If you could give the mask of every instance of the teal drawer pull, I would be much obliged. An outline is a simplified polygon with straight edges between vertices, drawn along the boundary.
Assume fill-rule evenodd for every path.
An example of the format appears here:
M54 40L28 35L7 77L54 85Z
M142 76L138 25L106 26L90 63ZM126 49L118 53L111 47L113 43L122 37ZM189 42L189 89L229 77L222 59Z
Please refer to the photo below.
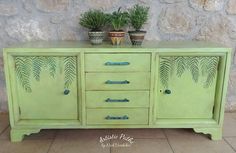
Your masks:
M105 65L108 66L123 66L130 65L130 63L128 62L106 62Z
M107 84L129 84L130 82L126 80L122 81L114 81L108 80L104 83Z
M109 116L109 115L104 118L107 120L127 120L130 118L126 115L122 116Z
M126 99L112 99L108 98L104 101L109 102L129 102L129 100L125 98Z

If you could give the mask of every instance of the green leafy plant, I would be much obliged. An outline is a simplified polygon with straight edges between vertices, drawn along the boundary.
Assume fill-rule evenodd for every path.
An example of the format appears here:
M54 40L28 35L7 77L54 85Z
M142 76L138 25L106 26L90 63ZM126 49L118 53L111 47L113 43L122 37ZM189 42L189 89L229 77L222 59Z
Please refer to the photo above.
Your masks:
M108 23L108 15L103 12L100 10L90 10L81 15L80 22L79 20L80 25L84 27L89 29L94 32L95 31L101 31L104 26Z
M140 30L145 23L148 19L148 17L149 7L141 6L137 4L133 7L134 8L129 9L129 13L130 23L132 26L136 31L140 31Z
M116 11L115 11L111 14L109 14L109 22L112 27L113 27L114 31L122 31L122 28L128 24L129 18L128 12L124 11L124 12L121 11L121 7Z

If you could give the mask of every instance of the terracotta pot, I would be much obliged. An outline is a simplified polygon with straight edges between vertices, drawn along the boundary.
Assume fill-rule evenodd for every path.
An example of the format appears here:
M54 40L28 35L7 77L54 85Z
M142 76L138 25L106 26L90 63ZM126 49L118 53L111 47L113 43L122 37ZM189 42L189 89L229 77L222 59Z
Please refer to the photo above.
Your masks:
M129 31L130 41L131 39L132 45L136 45L141 46L145 36L146 32L147 31Z
M124 41L125 33L124 31L111 31L113 32L109 32L109 36L113 45L119 45Z
M90 41L93 45L98 45L102 44L103 40L104 40L105 32L101 31L96 31L98 32L94 31L96 32L88 32L89 37Z

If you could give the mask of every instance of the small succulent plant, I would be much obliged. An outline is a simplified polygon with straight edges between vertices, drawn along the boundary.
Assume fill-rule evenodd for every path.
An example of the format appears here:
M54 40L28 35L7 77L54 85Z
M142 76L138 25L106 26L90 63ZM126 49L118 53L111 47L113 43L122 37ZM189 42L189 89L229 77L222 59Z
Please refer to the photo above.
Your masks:
M137 31L141 31L140 30L145 23L148 19L148 17L149 7L141 6L137 4L133 7L134 8L129 9L129 17L131 26Z
M129 20L129 16L128 12L124 11L121 11L121 7L116 11L115 11L111 14L109 16L109 22L111 26L112 26L114 31L122 31L122 28L127 25Z
M92 31L101 31L103 27L107 25L108 21L108 15L103 12L100 10L90 10L81 15L80 22L79 22L81 26L82 26L91 30Z

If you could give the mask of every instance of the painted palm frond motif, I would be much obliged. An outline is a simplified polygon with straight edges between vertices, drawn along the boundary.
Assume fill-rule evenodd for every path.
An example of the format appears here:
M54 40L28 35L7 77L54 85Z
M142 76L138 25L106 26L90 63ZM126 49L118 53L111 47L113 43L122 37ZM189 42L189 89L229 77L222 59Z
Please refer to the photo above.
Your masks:
M64 88L66 89L70 88L69 87L72 83L76 77L76 58L71 56L72 57L66 57L65 56L64 61L65 70L64 68L65 73L64 71L65 75L64 80L65 81L64 84Z
M174 66L178 67L175 69L177 69L176 72L178 77L181 77L184 72L186 68L186 61L185 57L181 56L180 57L176 57L176 61L175 59L176 65L175 63L171 66L175 67Z
M15 66L16 74L17 78L25 91L27 92L31 92L32 90L30 86L30 77L29 79L32 70L30 65L31 61L31 58L29 57L16 57L15 60Z
M34 78L38 81L40 81L40 75L42 68L44 64L45 58L44 57L40 57L36 56L37 57L32 57L32 61L33 73Z
M49 70L49 74L54 78L55 76L57 64L56 66L56 58L54 57L45 57L46 62L44 62L48 64L47 65Z
M204 84L204 87L207 88L213 83L213 81L215 78L217 74L217 70L218 66L219 58L215 57L211 57L213 58L210 58L208 63L206 67L207 67L207 73L208 71L207 76L207 78Z
M199 58L197 57L188 57L187 63L187 67L190 72L191 72L192 76L192 79L195 80L193 81L197 83L198 82L199 74Z
M161 75L160 80L163 86L167 88L168 88L168 83L171 72L171 65L172 67L171 63L172 64L170 59L168 58L163 57L162 59L161 57L160 66L160 73Z
M176 57L170 57L170 65L174 65L176 60ZM171 66L170 67L170 75L172 76L175 72L175 67Z
M203 76L206 76L207 74L207 70L208 72L207 66L209 61L209 57L205 56L206 57L200 57L200 62L201 72Z
M206 56L198 57L187 57L179 56L177 57L161 57L160 60L160 80L163 86L163 87L168 88L168 82L170 78L170 77L174 75L175 74L170 72L174 70L176 71L176 76L180 77L185 73L183 72L188 71L191 73L192 79L196 84L199 80L200 75L206 78L205 79L203 86L206 88L210 87L213 82L214 79L216 78L218 65L219 61L219 57Z
M77 60L76 62L76 57L66 57L60 58L62 57L44 56L18 56L20 57L15 57L15 71L16 69L17 78L19 81L22 87L27 92L32 92L30 79L31 75L36 81L40 81L41 74L42 70L48 72L51 77L54 78L58 70L59 72L62 66L64 70L64 77L65 81L64 82L64 87L68 89L71 84L72 84L76 77L76 66ZM59 63L64 63L61 67ZM62 60L62 62L59 61Z

